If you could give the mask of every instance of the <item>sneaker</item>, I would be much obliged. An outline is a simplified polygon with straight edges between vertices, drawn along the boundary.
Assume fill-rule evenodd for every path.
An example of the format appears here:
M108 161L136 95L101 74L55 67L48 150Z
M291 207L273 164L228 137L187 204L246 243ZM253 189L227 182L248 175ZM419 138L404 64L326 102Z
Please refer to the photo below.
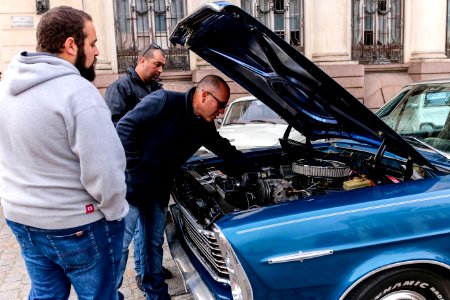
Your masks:
M138 275L135 277L137 286L139 289L140 290L143 292L145 292L142 282L140 275Z
M165 280L166 279L171 279L173 276L170 270L169 270L163 266L162 268L163 270Z

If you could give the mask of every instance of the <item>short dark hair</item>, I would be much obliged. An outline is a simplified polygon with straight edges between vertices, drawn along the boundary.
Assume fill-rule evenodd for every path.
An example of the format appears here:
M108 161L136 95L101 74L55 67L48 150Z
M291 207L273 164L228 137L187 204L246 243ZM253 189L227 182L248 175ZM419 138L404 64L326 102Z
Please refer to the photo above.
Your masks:
M153 55L154 51L161 51L164 56L165 54L165 53L161 46L155 43L151 43L139 53L138 60L138 62L140 58L143 57L146 59L153 58Z
M200 88L204 88L211 87L215 89L219 89L222 84L226 89L229 96L230 94L230 88L229 86L224 79L219 76L215 75L207 75L201 79L197 86Z
M92 21L91 16L85 12L68 6L58 6L47 11L42 17L37 27L36 34L37 42L36 50L39 52L45 52L55 54L61 53L62 49L67 38L73 37L78 48L83 47L85 38L86 38L84 30L86 20L87 21Z

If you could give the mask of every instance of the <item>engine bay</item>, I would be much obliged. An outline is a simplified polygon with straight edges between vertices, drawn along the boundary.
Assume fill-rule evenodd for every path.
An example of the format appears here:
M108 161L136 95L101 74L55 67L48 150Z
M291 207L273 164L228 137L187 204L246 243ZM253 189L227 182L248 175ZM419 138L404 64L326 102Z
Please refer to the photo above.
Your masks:
M320 148L314 148L310 145L296 142L291 140L280 140L282 146L280 151L265 152L251 158L258 166L258 171L245 173L240 176L233 176L228 174L226 166L222 161L206 164L194 164L184 169L176 178L172 193L175 199L191 212L200 224L205 228L225 214L269 205L273 205L287 201L301 201L316 196L347 191L359 188L367 188L387 184L400 184L405 181L422 179L436 176L431 169L418 167L408 160L402 160L384 157L383 153L375 153L354 149L349 146L324 143Z

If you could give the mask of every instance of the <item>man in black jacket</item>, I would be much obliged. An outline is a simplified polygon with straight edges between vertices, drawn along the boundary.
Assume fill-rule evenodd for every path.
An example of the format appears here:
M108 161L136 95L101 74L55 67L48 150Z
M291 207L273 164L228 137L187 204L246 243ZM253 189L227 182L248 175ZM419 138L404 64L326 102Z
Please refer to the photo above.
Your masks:
M111 84L106 90L105 97L106 102L111 111L113 123L116 125L122 116L130 110L144 97L152 92L162 88L162 84L160 82L160 75L162 74L166 59L165 58L164 51L157 45L152 43L139 54L137 64L135 68L129 67L126 76L120 78Z
M105 94L105 100L111 112L114 125L130 110L134 108L139 102L143 98L152 92L161 89L160 76L165 65L165 56L161 47L155 44L151 44L140 53L135 68L129 67L127 75L117 80L108 87ZM140 240L141 239L140 226L138 219L138 211L136 207L130 206L129 212L125 219L125 231L123 244L121 264L117 273L117 287L120 288L126 267L128 256L128 249L132 239L134 239L134 257L137 287L143 291L141 281ZM166 279L173 277L171 272L164 268L164 274Z
M141 255L143 271L142 282L148 299L169 299L167 285L164 281L162 266L164 230L170 186L174 176L180 168L202 145L224 159L228 166L240 173L254 169L246 157L217 132L213 121L226 107L230 94L229 85L221 78L214 75L208 75L201 80L196 88L191 89L185 93L161 90L154 92L147 96L132 110L123 117L117 125L117 130L125 150L127 158L126 180L127 184L127 199L133 206L137 206L145 240L142 246Z

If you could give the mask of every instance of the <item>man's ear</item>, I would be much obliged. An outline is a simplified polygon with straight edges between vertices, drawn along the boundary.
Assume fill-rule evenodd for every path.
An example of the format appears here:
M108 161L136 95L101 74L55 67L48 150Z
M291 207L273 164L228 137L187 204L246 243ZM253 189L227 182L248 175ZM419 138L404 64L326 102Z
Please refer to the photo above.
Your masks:
M200 94L201 99L201 103L205 103L207 94L206 92L202 90Z
M139 56L138 64L144 64L145 60L146 60L145 57L141 56L140 58Z
M65 41L61 48L60 53L57 54L58 57L63 59L73 64L75 64L78 52L78 48L75 42L73 37L68 37Z
M67 55L76 57L78 48L75 42L73 37L68 37L64 43L63 45L63 49L62 50L67 53Z

